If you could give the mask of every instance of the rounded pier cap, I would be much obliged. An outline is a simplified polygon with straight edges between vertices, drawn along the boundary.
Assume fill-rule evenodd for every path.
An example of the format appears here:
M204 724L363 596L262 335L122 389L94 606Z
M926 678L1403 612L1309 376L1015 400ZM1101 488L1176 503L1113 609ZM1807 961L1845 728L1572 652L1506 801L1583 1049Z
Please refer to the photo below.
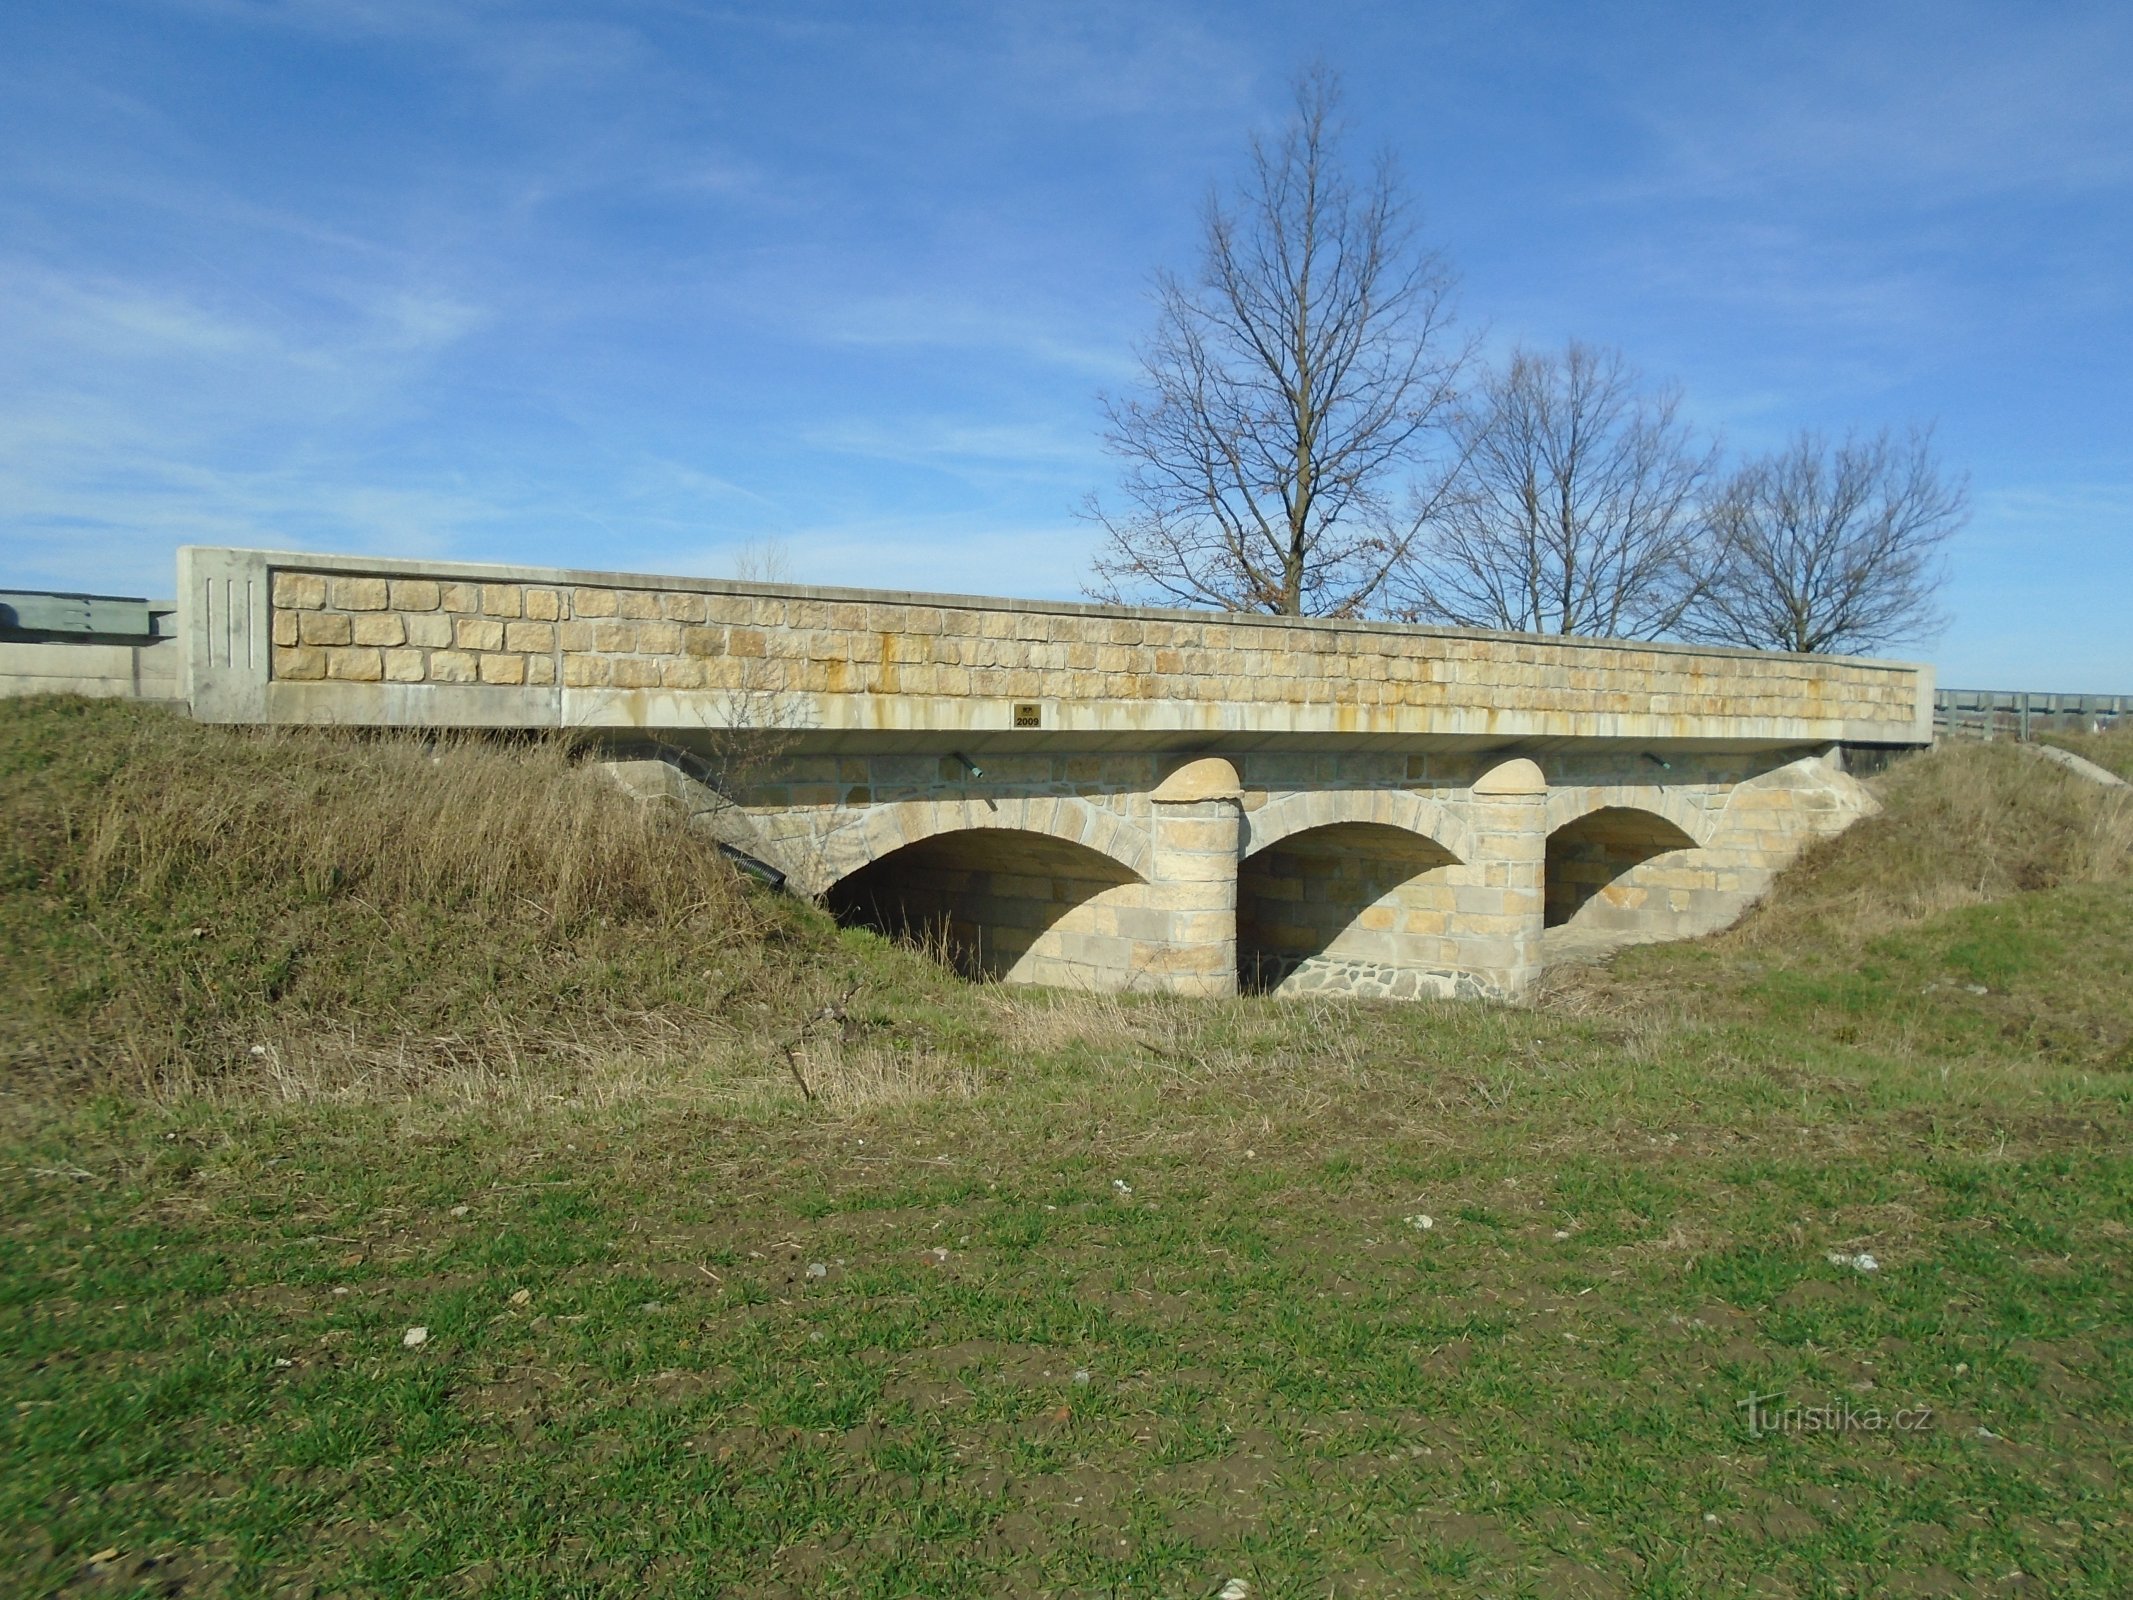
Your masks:
M1226 758L1204 757L1187 762L1164 778L1151 794L1151 800L1160 803L1183 803L1242 798L1241 780L1234 766Z
M1548 784L1540 767L1530 759L1516 758L1501 763L1487 771L1474 783L1472 791L1475 795L1504 796L1544 795Z

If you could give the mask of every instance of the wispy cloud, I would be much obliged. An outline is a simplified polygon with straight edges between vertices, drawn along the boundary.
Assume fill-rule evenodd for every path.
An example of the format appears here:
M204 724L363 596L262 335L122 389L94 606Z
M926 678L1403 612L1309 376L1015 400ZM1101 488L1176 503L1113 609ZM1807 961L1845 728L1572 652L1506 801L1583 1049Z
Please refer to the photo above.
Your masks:
M1019 310L975 304L963 298L912 291L896 294L826 295L807 311L810 331L825 342L856 347L994 351L1101 380L1121 381L1134 372L1131 354L1116 344L1079 341L1061 333L1076 322L1071 316L1046 317Z
M2117 6L2067 6L2021 11L1938 1L1846 15L1842 27L1802 12L1752 52L1742 52L1731 29L1692 28L1684 45L1698 63L1687 94L1653 96L1632 76L1622 82L1622 109L1647 129L1656 157L1604 198L1735 197L1780 188L1817 193L1838 202L1897 193L1913 204L1944 204L2013 192L2076 194L2133 185L2133 112L2122 87L2133 70L2133 39Z

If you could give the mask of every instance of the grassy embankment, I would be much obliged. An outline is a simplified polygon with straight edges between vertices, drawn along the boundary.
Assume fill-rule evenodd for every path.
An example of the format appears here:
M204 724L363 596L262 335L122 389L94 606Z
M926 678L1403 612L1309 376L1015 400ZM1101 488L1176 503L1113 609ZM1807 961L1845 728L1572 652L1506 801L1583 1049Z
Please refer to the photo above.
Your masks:
M1535 1009L1100 1000L959 986L917 958L756 893L664 815L632 808L556 750L229 733L126 707L48 701L0 709L0 947L7 975L0 1137L0 1592L23 1593L1204 1595L1239 1577L1253 1594L2118 1595L2133 1591L2133 1000L2133 818L2123 800L2000 746L1905 761L1883 781L1889 812L1816 853L1741 930L1566 976ZM1840 1416L1842 1430L1751 1432L1741 1400ZM860 983L841 1027L806 1021Z
M2133 781L2133 726L2120 726L2103 733L2049 733L2041 736L2041 742L2059 746L2080 755L2122 778Z

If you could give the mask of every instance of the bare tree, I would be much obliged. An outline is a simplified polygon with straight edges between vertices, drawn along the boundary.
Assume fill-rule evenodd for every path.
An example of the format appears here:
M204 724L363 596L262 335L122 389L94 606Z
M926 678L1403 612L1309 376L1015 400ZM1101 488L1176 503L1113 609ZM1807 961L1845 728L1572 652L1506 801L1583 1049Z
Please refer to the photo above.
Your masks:
M1649 390L1619 352L1571 341L1560 353L1519 350L1485 382L1460 424L1461 462L1456 493L1447 497L1409 569L1398 580L1402 615L1469 626L1575 635L1654 637L1675 629L1697 587L1696 556L1701 530L1697 493L1713 471L1716 450L1699 443L1679 417L1678 390Z
M1106 447L1124 461L1124 512L1089 501L1086 513L1106 530L1091 594L1287 614L1354 614L1372 606L1389 575L1406 557L1431 492L1411 493L1465 354L1449 343L1448 274L1437 256L1414 244L1391 159L1380 157L1366 181L1352 182L1340 162L1336 77L1319 67L1297 80L1293 119L1275 144L1253 139L1249 177L1232 206L1211 194L1204 216L1204 260L1196 283L1160 274L1158 329L1139 354L1147 391L1141 398L1105 399Z
M1968 518L1965 480L1946 475L1935 459L1929 430L1915 429L1898 439L1885 429L1868 438L1848 434L1839 445L1804 431L1785 450L1744 465L1724 484L1712 502L1713 568L1685 622L1684 633L1709 642L1802 652L1856 653L1931 637L1946 623L1935 602L1945 579L1944 544Z

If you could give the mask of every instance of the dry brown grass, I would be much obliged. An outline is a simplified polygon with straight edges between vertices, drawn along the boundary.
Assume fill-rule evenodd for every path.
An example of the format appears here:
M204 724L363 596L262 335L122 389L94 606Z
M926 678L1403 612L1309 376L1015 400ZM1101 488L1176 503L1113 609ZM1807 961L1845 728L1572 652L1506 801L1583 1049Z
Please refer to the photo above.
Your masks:
M669 1069L777 1030L807 1006L837 960L823 923L749 885L674 812L633 802L563 740L374 738L341 732L207 729L147 708L55 700L16 704L0 728L0 944L18 991L0 1027L0 1062L69 1080L147 1087L158 1093L237 1092L283 1098L404 1093L430 1080L484 1077L566 1094L603 1073Z
M2065 885L2113 882L2133 875L2133 798L2058 767L2008 743L1950 743L1901 760L1873 784L1884 810L1808 851L1779 878L1766 898L1727 939L1762 946L1874 935L1954 908Z
M163 739L164 729L143 728L134 751L84 813L69 819L76 837L69 877L90 900L156 902L199 886L240 900L269 880L295 885L314 898L343 897L382 913L411 904L447 907L466 917L516 921L528 915L561 931L598 918L667 928L717 922L746 938L762 921L712 843L678 828L662 810L621 801L601 772L576 760L567 742L551 739L500 742L456 735L433 742L274 730L204 741Z

